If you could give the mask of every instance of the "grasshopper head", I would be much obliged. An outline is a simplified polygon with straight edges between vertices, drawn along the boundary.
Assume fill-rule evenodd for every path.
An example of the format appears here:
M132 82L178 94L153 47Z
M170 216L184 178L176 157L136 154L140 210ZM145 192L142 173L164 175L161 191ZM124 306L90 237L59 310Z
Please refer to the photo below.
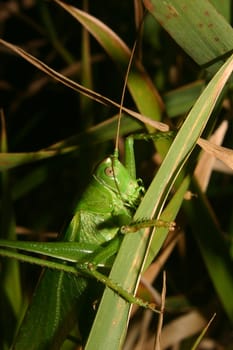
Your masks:
M126 206L132 207L136 207L139 203L144 192L144 188L137 179L132 178L128 171L122 163L116 157L112 156L107 158L99 164L94 174L95 178L105 186L119 196Z

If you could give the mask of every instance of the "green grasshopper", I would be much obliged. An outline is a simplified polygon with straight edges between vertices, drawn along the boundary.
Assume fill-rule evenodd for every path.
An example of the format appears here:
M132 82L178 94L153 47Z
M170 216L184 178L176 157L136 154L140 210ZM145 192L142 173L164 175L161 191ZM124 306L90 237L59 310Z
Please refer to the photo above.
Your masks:
M135 178L135 161L133 155L133 149L132 137L127 138L125 150L126 154L126 162L125 167L118 159L118 131L115 152L98 165L93 175L90 183L83 194L75 209L72 220L59 238L59 242L49 243L0 241L0 255L14 258L26 262L38 264L47 268L43 272L33 297L32 302L24 318L14 341L13 349L59 349L65 340L82 316L86 309L86 291L93 287L92 283L88 277L93 277L110 288L127 301L156 311L153 306L135 297L109 279L98 268L109 269L118 250L124 234L136 231L143 227L159 225L171 228L172 224L159 221L146 220L132 224L132 217L144 194L144 188L140 180ZM45 260L35 257L22 254L5 247L49 256L53 260ZM48 305L47 315L40 312L42 305ZM49 294L47 289L52 286L56 293L56 298L53 293ZM33 337L42 341L33 345Z
M149 226L157 224L171 226L163 222L143 222L130 225L134 213L143 195L144 191L141 181L134 178L129 171L118 159L118 151L116 150L113 155L105 159L97 166L90 183L80 200L77 206L73 217L67 228L60 237L60 242L54 243L22 242L12 242L1 240L0 247L16 248L26 251L43 254L58 259L64 263L40 259L11 252L1 249L0 254L13 257L23 261L39 264L51 268L45 270L33 297L32 304L27 312L15 341L15 349L25 349L27 345L32 349L30 340L33 335L36 339L43 339L43 343L35 345L35 349L58 349L61 345L80 316L80 305L84 304L85 292L89 284L87 276L93 277L103 282L117 293L130 302L154 309L149 304L133 296L122 289L96 270L98 266L108 265L118 250L122 235L118 234L119 229L122 233L134 231L144 226ZM49 317L40 313L40 304L47 303ZM47 287L52 286L56 290L57 297L52 293L50 298ZM30 327L37 317L36 328L31 329L32 335L28 334ZM130 146L127 142L126 153Z

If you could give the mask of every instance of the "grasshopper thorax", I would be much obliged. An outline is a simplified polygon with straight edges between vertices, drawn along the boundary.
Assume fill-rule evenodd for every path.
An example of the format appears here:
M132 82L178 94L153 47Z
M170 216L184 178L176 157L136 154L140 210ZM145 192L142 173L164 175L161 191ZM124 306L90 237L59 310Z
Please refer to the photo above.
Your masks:
M133 208L137 207L141 199L144 192L144 188L142 185L140 180L137 180L132 177L126 168L119 160L116 156L111 156L102 161L97 167L94 173L94 177L106 187L117 195L123 202L125 206Z

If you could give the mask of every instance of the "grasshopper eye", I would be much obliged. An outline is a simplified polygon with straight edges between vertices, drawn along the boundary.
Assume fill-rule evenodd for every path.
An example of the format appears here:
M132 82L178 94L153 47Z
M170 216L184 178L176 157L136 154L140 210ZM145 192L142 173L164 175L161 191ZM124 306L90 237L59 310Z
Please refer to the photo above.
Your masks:
M112 167L107 167L105 170L105 174L109 177L113 177L114 176L114 172Z

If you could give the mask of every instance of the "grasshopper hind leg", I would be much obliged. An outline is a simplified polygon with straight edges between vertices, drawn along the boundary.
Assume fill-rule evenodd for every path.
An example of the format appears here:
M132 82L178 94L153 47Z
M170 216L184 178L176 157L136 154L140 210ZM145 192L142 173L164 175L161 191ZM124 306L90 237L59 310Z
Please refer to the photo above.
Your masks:
M155 304L150 303L143 300L135 296L126 290L118 284L97 270L96 269L96 265L94 265L90 263L85 263L87 264L77 265L76 267L79 272L87 275L94 278L106 286L110 289L115 293L117 294L127 302L138 305L139 306L150 310L156 313L160 313L161 311L155 308Z
M122 234L124 234L133 233L138 231L143 228L147 228L154 227L161 228L161 227L169 229L170 231L174 231L175 227L175 222L168 222L163 220L157 219L147 219L149 220L144 220L136 222L133 222L128 225L126 225L122 226L120 230Z

